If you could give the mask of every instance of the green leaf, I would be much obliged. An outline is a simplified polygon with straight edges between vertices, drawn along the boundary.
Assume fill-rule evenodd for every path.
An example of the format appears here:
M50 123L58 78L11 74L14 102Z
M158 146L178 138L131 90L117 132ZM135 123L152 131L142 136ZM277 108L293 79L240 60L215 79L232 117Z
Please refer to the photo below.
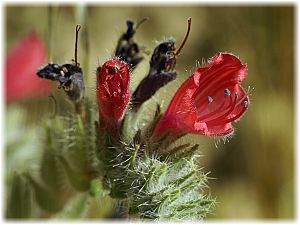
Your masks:
M15 173L13 176L12 182L12 186L11 188L8 202L7 207L6 217L9 218L19 219L26 218L30 218L31 213L32 201L32 191L29 183L27 179L22 175Z
M49 212L54 213L59 211L62 209L62 205L59 202L57 198L56 200L55 193L43 185L39 183L32 177L28 174L27 173L27 177L30 183L34 190L36 202L37 202L40 208Z
M76 219L85 218L90 207L91 198L89 194L87 193L80 193L75 196L70 200L69 201L61 212L57 214L52 217L54 219Z
M108 191L104 189L101 181L99 178L98 178L91 180L91 185L90 190L89 192L92 197L100 198L101 197L107 196L109 193Z
M64 157L60 156L59 158L65 170L70 182L74 188L78 191L86 191L90 189L90 184L91 180L88 178L86 174L75 171L73 168L72 169L68 162Z
M132 137L133 137L131 123L132 118L132 114L131 112L127 112L125 115L123 121L122 119L121 129L122 139L127 142L131 141Z
M60 147L56 142L55 134L53 128L49 125L47 126L46 135L47 135L45 143L45 147L42 158L40 172L41 177L43 181L47 186L52 188L54 190L60 190L65 182L64 178L65 178L62 165L60 163L56 151L61 148Z
M148 126L147 129L146 134L151 137L152 136L156 126L160 119L162 115L161 110L161 105L159 104L156 105L156 110L154 116L152 120Z
M160 161L160 158L147 157L143 160L139 161L138 165L130 173L134 173L137 180L129 181L136 185L130 189L128 194L129 198L129 212L131 218L139 218L144 220L165 221L198 221L203 219L206 215L212 211L216 201L206 196L204 192L204 187L206 187L207 175L202 173L196 164L194 157L189 153L193 153L198 146L196 145L188 149L186 155L173 161Z

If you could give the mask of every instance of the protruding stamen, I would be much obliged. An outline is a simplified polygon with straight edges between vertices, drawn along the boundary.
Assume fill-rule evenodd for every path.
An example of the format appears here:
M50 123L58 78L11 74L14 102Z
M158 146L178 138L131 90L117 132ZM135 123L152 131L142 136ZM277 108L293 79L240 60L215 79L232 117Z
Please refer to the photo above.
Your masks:
M233 102L231 97L230 100L230 102L228 110L224 111L226 112L221 115L211 120L206 122L207 124L209 123L211 125L218 123L221 121L222 121L223 118L226 118L235 108L237 99L235 96L234 100ZM228 90L227 88L226 90Z
M237 99L239 95L238 92L235 92L235 96Z
M214 99L210 96L208 96L208 101L210 104L213 100Z
M179 55L180 52L185 44L186 41L189 35L191 26L191 17L189 17L188 20L188 29L184 39L180 46L175 53L175 56Z
M226 113L219 117L207 122L208 123L211 125L219 124L223 124L234 121L235 120L239 118L247 108L247 107L242 108L241 112L233 117L228 119L229 118L227 118L234 109L237 104L237 98L236 96L231 107ZM242 101L246 98L248 97L246 96L245 95L242 99ZM245 107L245 102L247 102L246 104L248 105L248 101L244 101L244 105Z
M217 114L216 113L216 112L221 111L228 101L229 99L230 101L229 105L230 105L232 100L230 99L232 98L226 98L228 97L224 96L224 101L223 99L222 104L220 104L218 108L215 109L211 112L205 115L199 117L198 119L199 121L203 121Z
M249 104L248 101L244 101L244 103L243 103L245 108L247 108Z
M138 22L136 26L136 31L138 29L140 25L149 20L149 17L146 17L144 18L140 21Z
M231 95L231 91L229 89L225 89L225 93L228 97L229 96Z
M224 124L235 121L235 120L239 119L242 115L247 109L247 107L245 107L241 109L241 111L234 116L230 118L226 119L222 121L220 121ZM248 102L247 101L244 101L244 103L247 102L248 105Z
M77 59L77 47L79 30L81 29L81 26L80 25L76 25L76 32L75 47L75 59L74 57L75 62L75 66L79 65L78 64Z

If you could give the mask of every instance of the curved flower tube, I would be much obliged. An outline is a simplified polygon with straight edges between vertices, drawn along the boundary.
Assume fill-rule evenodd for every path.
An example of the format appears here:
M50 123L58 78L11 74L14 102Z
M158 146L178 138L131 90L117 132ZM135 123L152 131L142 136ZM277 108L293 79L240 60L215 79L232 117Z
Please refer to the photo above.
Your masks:
M245 64L242 64L238 58L230 54L218 53L206 67L196 69L195 73L184 82L173 98L167 110L158 123L154 131L154 136L160 136L167 132L173 137L186 133L190 133L211 136L224 136L232 133L234 130L231 123L239 119L247 110L250 103L247 94L239 84L246 79L247 68Z

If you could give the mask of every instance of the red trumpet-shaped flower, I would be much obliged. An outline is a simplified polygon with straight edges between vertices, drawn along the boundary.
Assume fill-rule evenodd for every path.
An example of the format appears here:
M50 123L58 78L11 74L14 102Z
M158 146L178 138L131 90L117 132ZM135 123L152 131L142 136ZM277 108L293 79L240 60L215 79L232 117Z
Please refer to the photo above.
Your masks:
M171 102L167 110L158 123L154 132L154 136L161 136L166 132L170 132L171 137L186 133L191 133L212 136L222 136L230 134L234 130L231 123L239 119L247 109L249 105L249 99L245 91L239 85L246 77L246 65L241 63L238 58L230 54L218 53L206 67L198 68L193 75L186 80L178 90Z
M109 129L112 134L115 134L117 130L119 122L121 121L124 115L125 111L130 99L130 74L128 65L125 62L121 61L117 58L113 58L102 65L102 67L98 67L97 72L97 97L99 109L100 122L101 126Z
M40 37L35 33L30 33L23 41L19 42L15 48L8 54L6 61L6 66L5 70L6 76L6 98L8 103L11 102L27 98L40 96L44 96L49 94L51 90L51 86L49 82L45 80L40 79L35 75L38 67L43 63L45 63L46 57L46 52L44 44Z

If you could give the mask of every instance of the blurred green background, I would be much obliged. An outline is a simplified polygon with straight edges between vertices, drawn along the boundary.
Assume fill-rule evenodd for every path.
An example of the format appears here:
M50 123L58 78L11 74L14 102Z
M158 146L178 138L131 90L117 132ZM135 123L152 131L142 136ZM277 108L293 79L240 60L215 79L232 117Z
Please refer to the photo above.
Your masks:
M178 79L159 91L144 107L151 114L154 110L155 101L163 101L165 108L178 87L195 69L196 61L205 62L219 52L228 52L237 55L248 67L248 78L242 85L246 90L248 86L255 88L251 92L251 107L241 121L235 125L237 133L226 144L221 140L202 136L190 135L186 138L192 142L200 143L203 156L199 160L205 171L211 171L210 176L214 178L209 183L211 195L216 196L219 203L214 214L208 219L295 219L295 183L294 102L295 98L294 91L295 71L294 66L295 6L232 6L176 5L136 5L130 4L121 6L113 5L98 5L53 5L50 14L48 5L6 5L5 10L5 45L7 53L18 42L33 30L38 32L48 44L51 33L53 42L49 51L52 61L61 64L71 62L74 53L74 29L78 22L84 27L80 37L79 60L84 69L89 98L95 98L95 69L112 56L119 37L126 28L125 20L130 19L138 21L145 17L151 18L139 28L134 40L146 48L145 58L132 75L132 91L137 86L139 81L145 76L149 68L149 60L157 41L172 36L176 38L178 45L185 35L188 16L192 18L192 28L188 41L177 61ZM39 161L38 147L40 138L38 134L42 128L42 121L53 114L53 102L48 98L36 100L27 100L10 104L6 107L6 135L7 153L6 167L7 183L12 170L17 169L21 170L27 168L34 170ZM70 104L65 101L58 101L58 113L69 113ZM105 199L107 208L99 207L99 215L94 212L93 216L108 215L111 204ZM58 100L61 92L54 88L54 94ZM51 17L52 27L48 26Z

